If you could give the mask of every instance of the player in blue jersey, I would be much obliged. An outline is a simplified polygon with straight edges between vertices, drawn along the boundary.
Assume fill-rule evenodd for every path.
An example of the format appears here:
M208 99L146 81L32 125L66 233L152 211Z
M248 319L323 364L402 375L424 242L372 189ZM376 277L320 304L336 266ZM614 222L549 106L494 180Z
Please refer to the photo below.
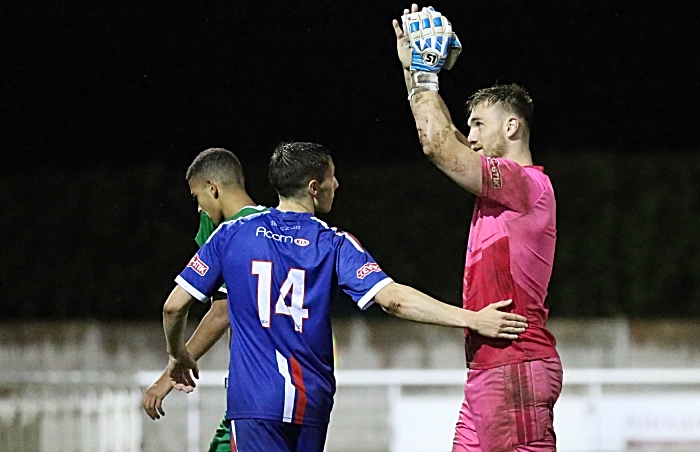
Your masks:
M227 419L232 420L232 450L251 451L323 451L335 389L331 333L330 303L338 289L343 290L362 311L377 302L389 314L414 321L475 330L484 336L514 339L526 328L524 317L499 311L508 301L495 303L475 313L440 302L410 287L393 282L352 235L329 227L314 214L330 212L337 184L332 158L323 146L312 143L287 143L274 150L269 169L270 180L279 196L279 206L266 212L223 223L202 247L176 279L177 285L166 301L163 312L163 323L170 356L169 374L185 392L193 390L198 373L196 362L185 347L184 333L189 307L194 300L204 301L225 282L228 288L228 307L232 334L229 373Z

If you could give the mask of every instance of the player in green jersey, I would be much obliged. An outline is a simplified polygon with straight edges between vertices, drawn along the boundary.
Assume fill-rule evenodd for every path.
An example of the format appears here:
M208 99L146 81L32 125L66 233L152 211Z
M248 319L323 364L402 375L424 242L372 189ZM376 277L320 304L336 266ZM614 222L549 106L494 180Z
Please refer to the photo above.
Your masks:
M233 153L224 149L214 148L200 152L188 169L186 175L191 194L197 202L200 213L200 226L194 241L201 247L220 223L268 210L268 207L256 206L245 190L243 170L238 160ZM210 309L203 318L187 344L188 351L197 360L207 352L223 335L229 328L228 308L225 285L213 296ZM147 388L142 404L147 414L154 420L165 414L161 403L174 387L166 369L157 380ZM210 452L230 452L230 433L229 422L224 419L217 430L215 436L210 445Z

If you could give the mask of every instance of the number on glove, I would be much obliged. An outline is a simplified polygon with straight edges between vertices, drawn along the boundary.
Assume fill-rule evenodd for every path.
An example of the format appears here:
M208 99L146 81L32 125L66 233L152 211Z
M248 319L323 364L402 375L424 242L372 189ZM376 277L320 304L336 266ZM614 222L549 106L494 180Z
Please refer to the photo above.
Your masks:
M427 7L420 11L402 16L402 29L412 49L410 71L439 72L443 67L448 70L452 68L461 51L462 46L457 37L452 31L452 27L449 20L431 7Z

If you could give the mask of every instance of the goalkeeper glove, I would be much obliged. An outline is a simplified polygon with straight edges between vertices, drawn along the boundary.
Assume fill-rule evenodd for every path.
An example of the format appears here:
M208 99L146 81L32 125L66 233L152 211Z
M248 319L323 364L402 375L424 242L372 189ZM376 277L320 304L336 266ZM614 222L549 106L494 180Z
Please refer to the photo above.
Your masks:
M427 7L420 11L402 16L402 28L411 48L411 56L410 71L416 71L438 73L443 67L448 70L452 68L461 51L462 47L456 35L452 31L452 27L449 20L431 7Z

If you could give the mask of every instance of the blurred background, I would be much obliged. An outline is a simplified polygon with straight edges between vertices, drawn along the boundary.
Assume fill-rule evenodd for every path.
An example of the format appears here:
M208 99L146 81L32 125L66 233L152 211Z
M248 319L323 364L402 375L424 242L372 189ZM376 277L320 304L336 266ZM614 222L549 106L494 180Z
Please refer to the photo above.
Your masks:
M396 2L338 2L82 4L58 1L0 5L2 67L0 149L0 290L0 451L165 450L204 450L224 411L223 372L229 362L223 341L202 362L203 383L196 395L172 394L165 400L166 417L154 423L139 410L142 391L167 363L160 310L177 274L196 250L197 208L184 181L185 168L202 149L221 146L237 153L245 169L249 193L259 204L276 205L276 195L267 183L266 162L274 146L283 140L318 141L332 150L340 186L332 212L323 219L355 234L391 277L459 306L465 247L474 199L435 169L421 153L397 58L391 21L409 4ZM521 83L536 102L532 155L551 177L558 200L558 245L549 296L550 322L565 368L565 387L556 409L560 451L700 450L700 157L697 139L700 116L700 5L697 1L477 2L434 2L433 6L451 20L465 48L454 70L441 75L441 91L456 125L465 132L464 102L475 90L497 83ZM397 322L375 307L361 314L342 295L333 304L339 386L327 450L412 451L448 450L461 399L465 362L461 331ZM189 315L193 327L207 308L197 305Z

